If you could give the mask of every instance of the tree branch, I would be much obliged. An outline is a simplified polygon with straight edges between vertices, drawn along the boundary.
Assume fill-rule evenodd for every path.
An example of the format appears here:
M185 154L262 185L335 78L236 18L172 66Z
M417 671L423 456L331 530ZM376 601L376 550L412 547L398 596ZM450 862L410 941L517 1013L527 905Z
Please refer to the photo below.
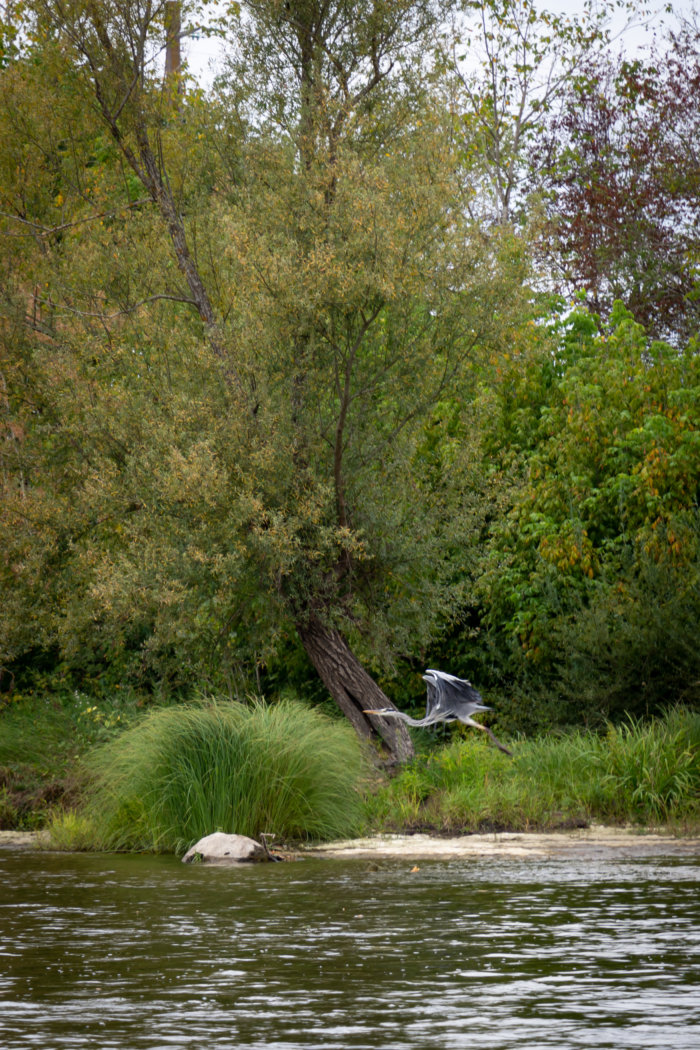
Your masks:
M126 204L119 208L97 213L66 223L55 226L46 226L5 211L0 211L0 216L29 227L41 236L50 236L81 225L100 219L113 217L125 211L153 203L150 197ZM9 236L20 236L15 234Z

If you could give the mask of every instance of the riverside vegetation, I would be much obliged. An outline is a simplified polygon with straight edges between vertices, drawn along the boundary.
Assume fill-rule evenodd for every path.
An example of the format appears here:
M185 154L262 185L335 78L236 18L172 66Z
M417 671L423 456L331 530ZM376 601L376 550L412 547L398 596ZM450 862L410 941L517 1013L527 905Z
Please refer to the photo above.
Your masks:
M629 0L583 3L577 16L557 16L530 0L249 0L223 6L204 0L26 0L0 13L0 803L0 824L33 826L60 803L65 842L173 849L195 832L195 796L224 824L236 765L236 814L246 826L292 836L338 834L364 821L366 826L546 826L584 819L692 821L696 803L695 715L700 703L700 164L700 28L696 11L680 11L634 59L616 50L607 19ZM365 712L399 699L403 711L422 714L426 665L474 679L517 752L511 764L454 728L432 740ZM186 776L175 763L179 719L207 755L241 747L254 726L288 717L287 734L259 749L259 767L277 770L315 810L273 811L252 760L236 758L226 789L192 761ZM180 27L185 38L211 34L225 42L226 59L208 87L160 61ZM359 740L321 751L333 777L302 746L319 732L308 707L345 717ZM387 784L375 784L355 755L378 752L400 772ZM231 709L194 702L202 695L238 699L261 694L272 706ZM314 784L298 780L298 763L308 765ZM322 720L329 743L337 726Z
M230 5L219 23L213 5L182 3L182 32L225 37L229 61L206 91L184 72L165 83L156 57L165 40L164 5L150 0L28 0L0 18L0 698L12 701L45 675L52 693L61 677L88 696L108 697L117 684L147 698L191 699L195 694L330 697L359 733L401 763L413 754L406 727L363 715L400 696L406 710L421 705L416 672L432 665L475 680L511 735L657 714L673 699L693 707L700 698L700 529L697 480L700 474L698 165L688 163L689 143L700 142L700 28L689 15L634 62L612 52L604 20L616 4L582 4L579 18L559 17L526 0L258 0Z
M4 712L0 763L14 762L15 783L43 780L52 790L34 789L33 806L6 785L0 800L3 826L46 827L54 848L183 851L201 836L215 829L251 835L274 833L279 841L324 840L368 832L417 830L459 833L489 830L546 830L597 822L663 826L690 833L700 828L700 716L678 707L644 724L633 719L599 733L581 730L515 741L512 760L464 729L453 730L450 742L436 744L428 733L420 733L419 756L390 779L376 773L351 728L300 703L284 702L272 705L206 701L182 707L165 707L128 718L123 707L108 718L93 705L66 710L49 707L43 724L25 711Z

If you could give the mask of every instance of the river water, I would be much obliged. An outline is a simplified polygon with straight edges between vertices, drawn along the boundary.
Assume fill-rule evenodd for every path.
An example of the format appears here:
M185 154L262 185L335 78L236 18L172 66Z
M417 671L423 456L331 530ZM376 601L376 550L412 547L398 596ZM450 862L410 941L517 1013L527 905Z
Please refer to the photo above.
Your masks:
M67 855L0 850L0 1049L174 1050L178 1048L381 1048L387 1050L422 1048L559 1048L698 1050L700 1041L700 857L621 859L459 859L444 861L307 859L296 863L220 868L184 865L170 857Z

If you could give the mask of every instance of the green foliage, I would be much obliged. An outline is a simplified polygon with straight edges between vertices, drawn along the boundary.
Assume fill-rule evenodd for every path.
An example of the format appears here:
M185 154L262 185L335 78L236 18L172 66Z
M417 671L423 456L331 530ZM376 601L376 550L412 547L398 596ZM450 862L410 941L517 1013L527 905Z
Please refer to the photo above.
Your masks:
M2 799L0 826L28 829L43 826L57 804L68 805L76 796L78 785L76 763L86 750L109 738L129 724L137 708L137 697L117 690L112 698L97 700L77 691L48 689L35 679L33 689L15 690L11 700L0 707L0 795Z
M575 609L572 616L553 626L553 636L560 649L557 670L563 696L578 699L593 721L602 713L617 720L628 710L646 714L663 709L671 696L692 706L699 700L697 626L700 621L700 566L698 562L700 522L696 521L689 530L694 548L693 556L679 565L672 552L663 550L653 554L645 550L621 552L620 564L614 568L602 569L586 603Z
M647 338L619 303L605 329L586 311L576 310L565 320L558 348L513 362L484 400L490 413L484 434L491 471L503 478L511 470L510 510L492 524L479 590L501 672L521 682L524 693L540 690L580 704L574 717L592 719L657 710L671 698L697 699L698 651L693 639L699 588L697 485L700 468L697 391L699 359L693 344L681 352ZM634 659L646 648L648 656L636 667L641 678L634 682Z
M485 66L455 69L438 51L443 7L421 0L250 4L227 13L232 61L206 96L184 77L177 98L160 83L152 59L163 43L162 9L128 0L58 5L32 0L0 70L0 588L0 659L5 675L38 672L49 657L84 693L110 697L124 684L152 696L192 696L199 687L240 697L261 684L305 692L312 654L303 651L303 628L311 618L343 635L384 683L397 666L412 675L425 655L493 692L503 726L512 731L655 711L672 696L694 703L700 677L693 637L698 608L698 347L654 343L618 304L607 322L528 291L530 245L506 223L520 213L525 157L584 55L605 40L605 4L572 21L505 0L466 5ZM684 105L683 57L695 44L687 31L667 78L670 134L687 134L697 109ZM626 106L641 105L652 86L645 71L625 65ZM654 172L695 185L664 153ZM415 679L394 683L410 704L419 702ZM691 243L681 265L691 272L698 254ZM110 732L109 714L89 731Z
M630 720L618 728L611 725L602 736L587 730L518 741L512 761L477 739L458 740L426 757L422 755L368 801L368 813L375 826L396 829L420 826L455 831L549 829L593 822L648 824L658 822L679 824L700 818L700 716L678 707L663 717L646 723Z
M404 769L375 797L368 800L369 817L375 822L393 827L437 826L444 828L460 826L461 817L456 817L457 810L468 815L461 826L473 830L486 824L495 826L487 812L488 802L483 802L487 784L494 779L500 781L508 760L499 752L494 753L479 740L468 737L418 757Z
M364 768L360 747L350 727L331 720L317 712L288 701L273 705L208 702L200 705L158 709L90 755L86 762L91 776L88 798L82 815L94 829L92 848L183 852L198 839L217 830L256 837L262 832L274 833L281 838L324 839L352 833L360 827L361 814L360 779ZM58 830L64 842L68 827L64 818L59 818Z
M71 754L76 751L78 713L73 705L64 705L55 697L41 699L16 697L12 704L7 704L0 708L0 765L16 764L35 767L40 774L50 776L63 772Z
M12 699L0 707L0 764L22 763L35 766L40 773L51 776L65 772L76 755L122 730L138 715L141 701L135 694L117 687L110 697L97 699L79 691L70 689L54 690L48 689L35 680L33 687L20 694L18 690L12 694Z
M0 830L12 829L18 826L19 818L17 807L7 786L3 785L0 789Z

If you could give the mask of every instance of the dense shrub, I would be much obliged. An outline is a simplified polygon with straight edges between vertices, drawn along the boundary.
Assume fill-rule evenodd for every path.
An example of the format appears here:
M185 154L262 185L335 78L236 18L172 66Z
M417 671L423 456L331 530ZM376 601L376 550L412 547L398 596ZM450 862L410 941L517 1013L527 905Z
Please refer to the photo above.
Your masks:
M556 726L599 726L629 712L639 717L659 713L671 702L697 703L700 662L696 628L700 607L700 521L698 517L698 478L700 474L699 354L696 339L680 349L651 339L618 302L607 324L584 310L574 309L552 328L552 343L536 351L517 345L510 359L484 383L480 413L486 489L494 501L465 623L449 643L455 656L450 670L472 677L493 701L504 726L532 734Z

